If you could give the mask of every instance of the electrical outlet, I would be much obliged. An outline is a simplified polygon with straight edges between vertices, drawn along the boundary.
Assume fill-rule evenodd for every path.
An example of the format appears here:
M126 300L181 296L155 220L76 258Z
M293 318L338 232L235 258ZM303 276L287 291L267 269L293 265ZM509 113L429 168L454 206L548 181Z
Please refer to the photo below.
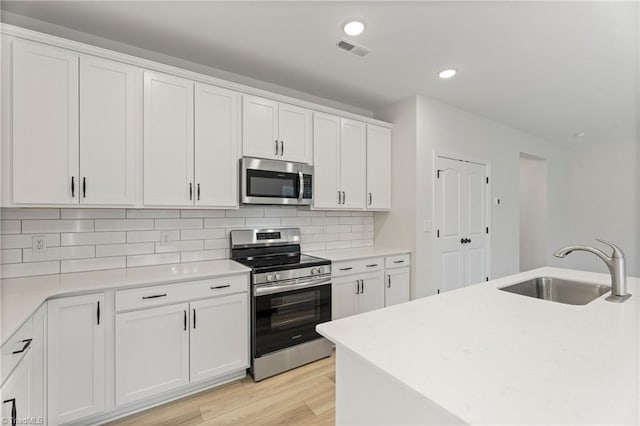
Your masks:
M46 252L47 247L46 240L46 236L33 236L32 239L32 251L35 253L39 253Z
M163 246L170 245L172 242L172 235L170 231L162 231L160 234L160 245Z

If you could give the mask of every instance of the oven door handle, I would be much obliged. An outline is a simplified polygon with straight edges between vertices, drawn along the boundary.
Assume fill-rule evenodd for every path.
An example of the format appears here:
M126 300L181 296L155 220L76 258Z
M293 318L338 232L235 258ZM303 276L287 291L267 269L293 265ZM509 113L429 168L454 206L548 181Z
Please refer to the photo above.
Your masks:
M299 189L298 200L301 201L303 200L304 190L304 176L302 172L303 171L298 171L299 183Z
M272 284L254 287L254 295L255 297L277 293L315 287L332 283L331 282L331 277L319 280L317 279L295 281L291 283Z

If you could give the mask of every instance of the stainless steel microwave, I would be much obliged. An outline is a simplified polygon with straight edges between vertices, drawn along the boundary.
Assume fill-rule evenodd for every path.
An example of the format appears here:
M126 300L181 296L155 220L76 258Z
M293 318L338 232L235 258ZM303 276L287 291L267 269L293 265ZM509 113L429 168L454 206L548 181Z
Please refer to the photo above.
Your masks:
M312 205L313 167L307 164L245 157L240 160L240 197L243 204L292 205Z

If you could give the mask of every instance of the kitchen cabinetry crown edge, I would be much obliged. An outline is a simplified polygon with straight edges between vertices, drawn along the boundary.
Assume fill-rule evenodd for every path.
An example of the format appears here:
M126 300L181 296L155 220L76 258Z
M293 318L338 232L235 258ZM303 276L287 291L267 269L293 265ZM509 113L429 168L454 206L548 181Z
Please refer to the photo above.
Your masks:
M237 91L246 94L258 96L320 112L336 115L387 128L393 128L392 123L382 121L315 103L237 83L157 62L67 39L3 23L0 27L0 34L24 39L74 51L78 53L96 56L151 70L170 74L180 77Z

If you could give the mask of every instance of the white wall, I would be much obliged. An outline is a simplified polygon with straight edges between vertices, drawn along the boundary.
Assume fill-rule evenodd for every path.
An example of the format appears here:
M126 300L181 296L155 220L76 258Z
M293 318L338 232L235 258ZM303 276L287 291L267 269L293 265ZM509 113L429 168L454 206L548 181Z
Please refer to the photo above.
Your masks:
M600 238L619 244L626 254L628 273L634 276L640 275L639 262L640 253L638 247L638 221L640 217L638 209L638 194L640 190L637 159L638 141L608 141L601 143L573 147L568 151L567 170L567 207L568 217L561 245L576 244L600 245L593 239ZM608 272L604 263L588 253L574 252L563 260L562 265L573 268L593 271Z
M520 272L538 268L547 265L547 192L548 186L546 161L523 153L520 158L520 237L519 246Z

